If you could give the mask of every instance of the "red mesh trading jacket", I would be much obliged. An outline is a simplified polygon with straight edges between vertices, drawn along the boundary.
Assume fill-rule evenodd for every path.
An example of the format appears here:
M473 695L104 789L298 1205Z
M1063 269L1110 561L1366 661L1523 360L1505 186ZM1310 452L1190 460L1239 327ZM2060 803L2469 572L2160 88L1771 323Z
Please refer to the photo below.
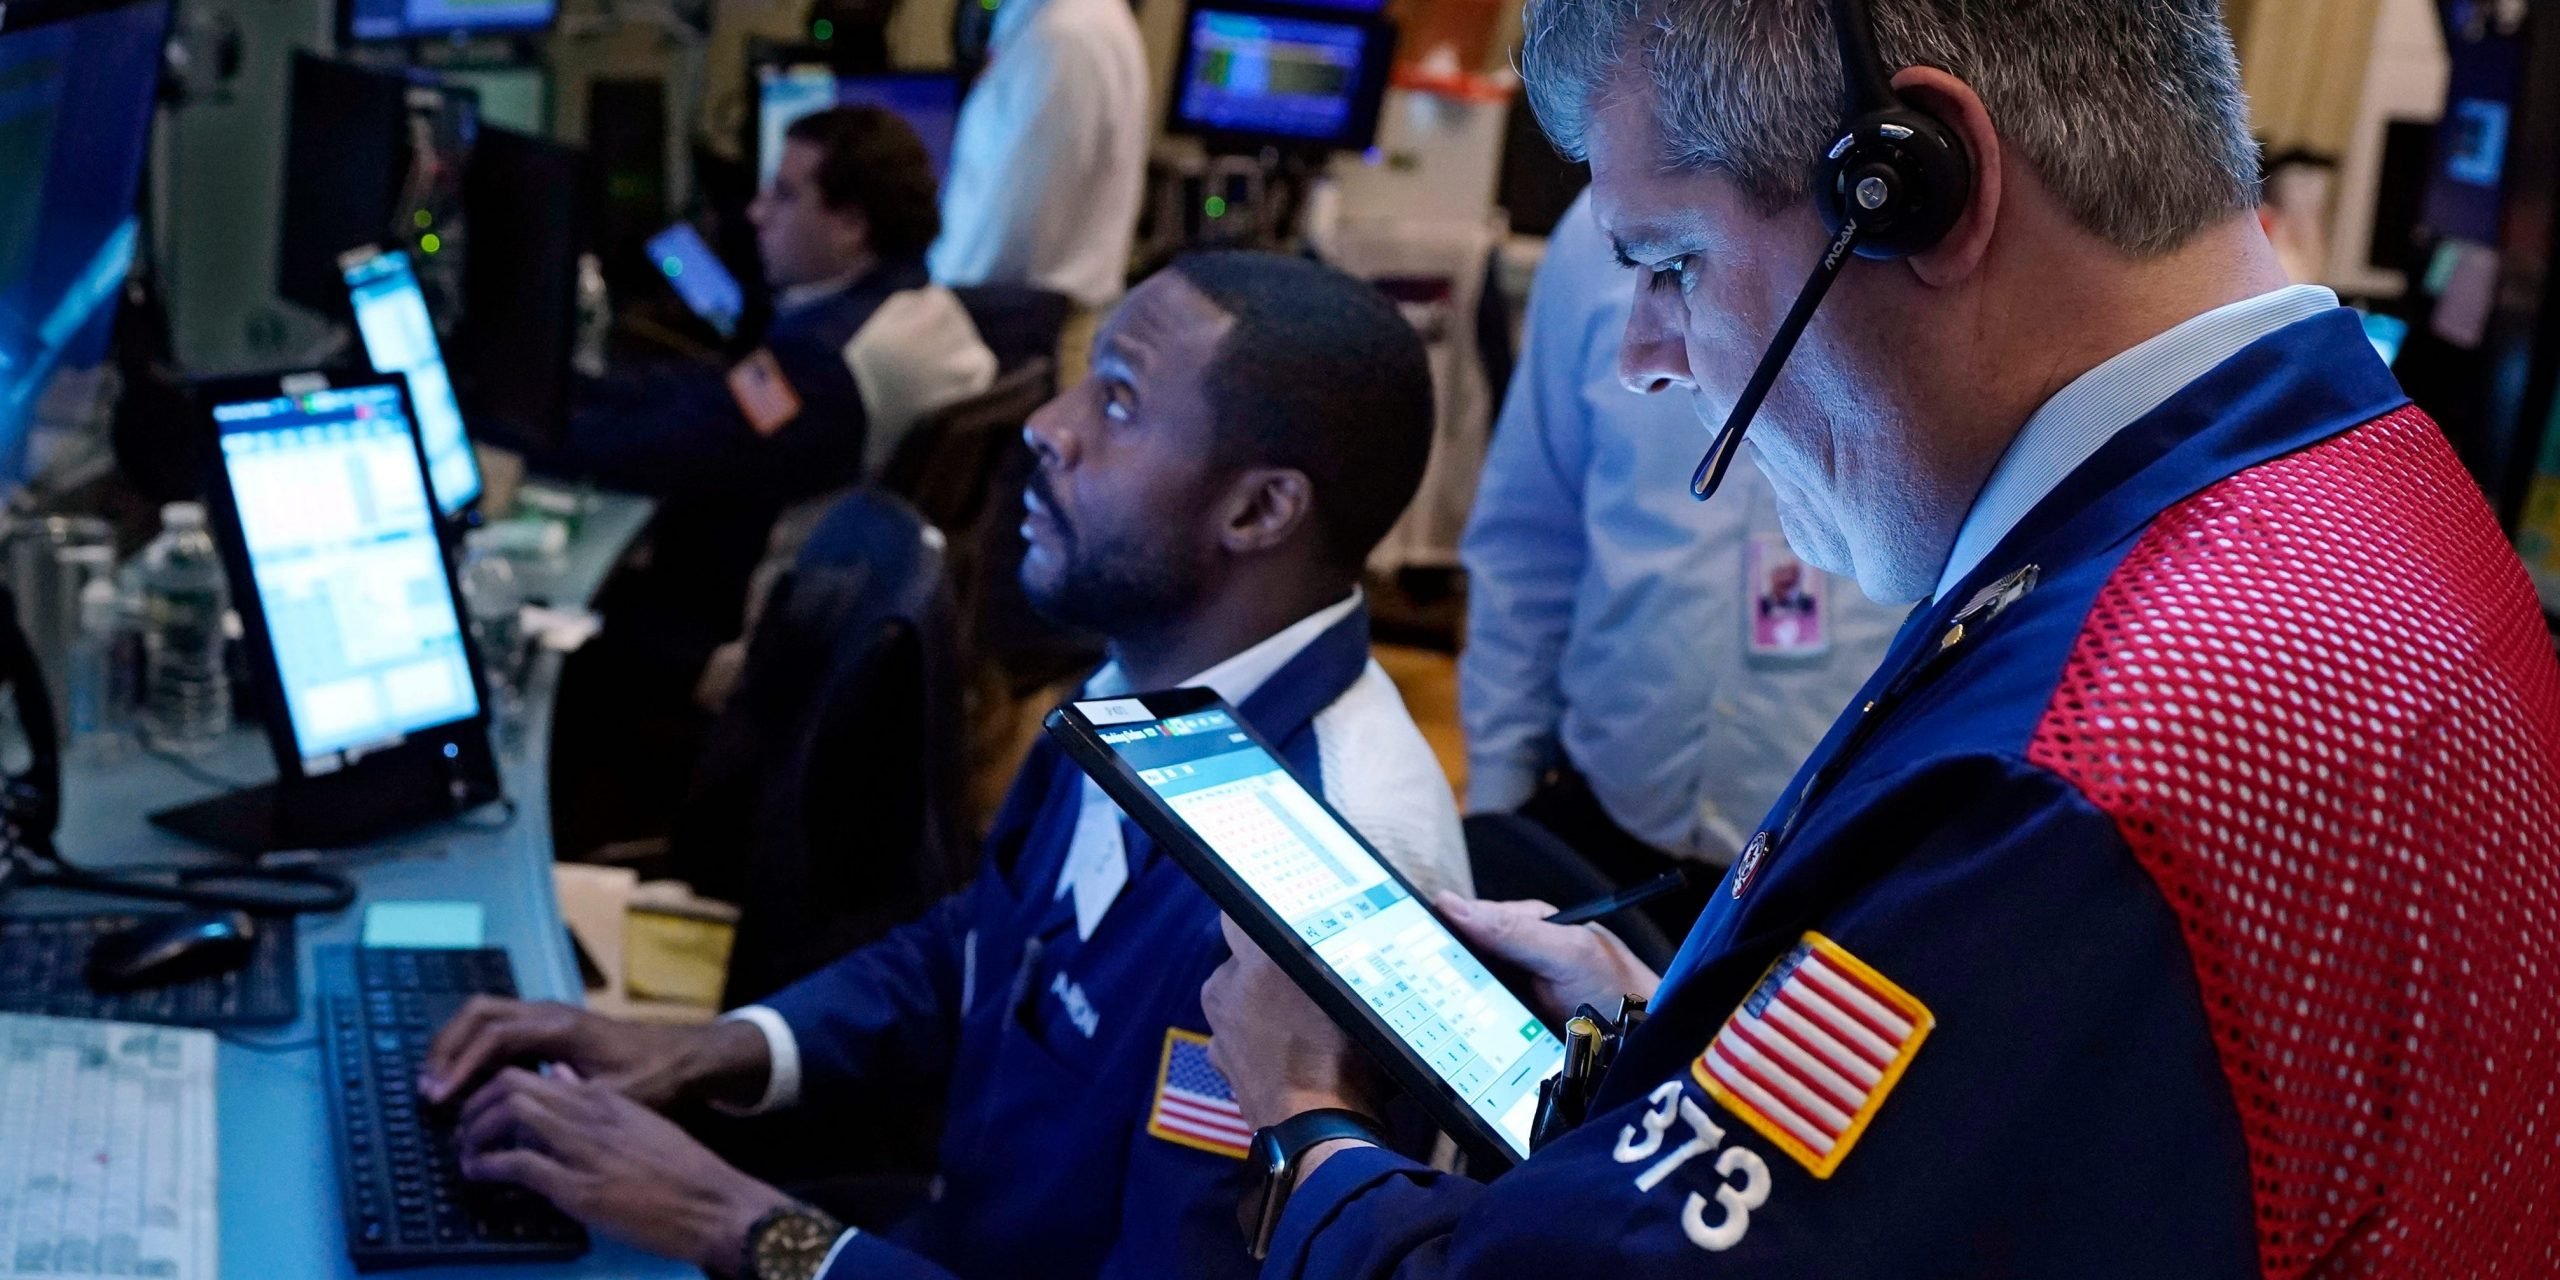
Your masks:
M2117 436L2021 522L1963 585L1921 610L1770 821L1766 851L1737 863L1608 1076L1589 1122L1489 1185L1435 1174L1368 1150L1334 1157L1291 1200L1267 1276L2272 1278L2540 1279L2560 1272L2560 668L2524 570L2451 451L2339 310L2258 341Z

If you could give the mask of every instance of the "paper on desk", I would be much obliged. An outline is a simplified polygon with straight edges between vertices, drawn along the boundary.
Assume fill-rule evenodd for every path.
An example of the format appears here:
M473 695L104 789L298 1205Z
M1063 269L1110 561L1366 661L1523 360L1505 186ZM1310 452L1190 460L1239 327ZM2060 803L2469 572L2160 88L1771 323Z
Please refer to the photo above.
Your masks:
M215 1103L216 1037L202 1030L0 1014L0 1276L145 1275L180 1280L215 1280L219 1269Z
M562 653L574 653L599 633L602 626L602 617L590 610L572 607L527 605L521 610L520 622L526 633L532 636L545 648Z

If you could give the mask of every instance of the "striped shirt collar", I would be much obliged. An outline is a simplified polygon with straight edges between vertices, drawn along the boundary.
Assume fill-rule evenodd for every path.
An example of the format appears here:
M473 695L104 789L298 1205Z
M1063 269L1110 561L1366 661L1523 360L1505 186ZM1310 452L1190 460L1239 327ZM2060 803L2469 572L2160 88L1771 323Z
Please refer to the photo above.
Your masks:
M2096 366L2049 399L2022 427L1978 495L1961 528L1932 598L1942 598L1964 580L2033 508L2116 435L2238 352L2272 333L2338 306L2336 294L2323 287L2296 284L2200 314Z

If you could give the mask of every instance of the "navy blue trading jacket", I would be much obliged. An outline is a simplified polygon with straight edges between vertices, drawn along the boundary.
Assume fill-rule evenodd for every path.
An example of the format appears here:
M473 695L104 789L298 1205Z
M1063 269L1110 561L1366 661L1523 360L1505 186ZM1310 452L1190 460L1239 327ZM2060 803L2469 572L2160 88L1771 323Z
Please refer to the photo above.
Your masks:
M759 431L730 387L730 368L694 364L598 383L571 422L563 448L535 460L550 471L586 476L609 488L669 499L705 499L773 510L856 483L861 477L867 419L859 389L843 354L846 346L890 296L930 283L920 262L883 263L842 290L776 313L760 350L769 353L801 407L791 418Z
M802 1095L894 1095L903 1080L950 1080L937 1198L891 1238L865 1233L840 1250L828 1277L1094 1278L1237 1277L1253 1274L1235 1214L1248 1185L1240 1152L1162 1137L1149 1125L1174 1038L1207 1035L1198 989L1227 955L1214 904L1140 830L1122 820L1131 878L1087 940L1078 942L1072 897L1053 893L1070 849L1085 780L1076 765L1045 737L1036 745L999 814L978 881L923 917L763 1002L791 1025L803 1059ZM1368 662L1368 614L1358 607L1296 654L1238 708L1296 770L1322 784L1314 719L1357 681Z
M1959 1277L2544 1276L2560 1273L2560 1078L2559 911L2560 679L2529 583L2469 477L2340 309L2264 337L2132 425L2049 494L1962 585L1916 611L1879 672L1817 750L1767 825L1775 846L1737 861L1606 1080L1589 1122L1487 1186L1364 1148L1331 1159L1290 1201L1266 1277Z

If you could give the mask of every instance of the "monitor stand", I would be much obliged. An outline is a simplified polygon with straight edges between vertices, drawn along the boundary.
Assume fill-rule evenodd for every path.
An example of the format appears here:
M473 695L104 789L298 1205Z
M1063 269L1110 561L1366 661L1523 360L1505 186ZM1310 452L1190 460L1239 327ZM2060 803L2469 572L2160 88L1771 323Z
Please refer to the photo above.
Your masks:
M446 788L394 790L376 787L334 787L319 779L291 784L276 782L247 787L150 814L152 824L196 843L243 856L302 849L333 849L364 845L408 829L450 818L501 798L495 785L467 785L457 780Z

